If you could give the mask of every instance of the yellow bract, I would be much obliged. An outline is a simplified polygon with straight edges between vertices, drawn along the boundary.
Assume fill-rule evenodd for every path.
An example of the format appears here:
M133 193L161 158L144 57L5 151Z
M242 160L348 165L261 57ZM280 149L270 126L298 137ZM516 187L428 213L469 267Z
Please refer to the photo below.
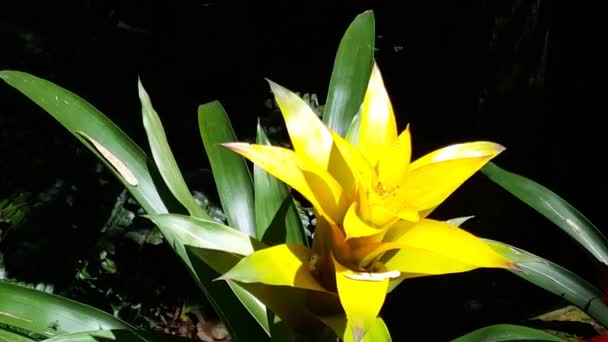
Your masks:
M391 103L385 89L379 69L374 65L361 109L361 123L356 147L327 128L303 100L288 90L270 81L271 88L285 120L293 150L278 147L239 143L223 144L297 190L313 205L318 220L312 250L302 246L282 245L262 250L245 257L222 278L246 282L254 282L295 287L318 291L336 291L355 339L361 340L370 322L375 322L386 295L391 277L406 277L462 272L481 267L509 268L510 262L495 252L482 240L461 229L442 222L426 219L427 215L486 163L505 149L501 145L483 141L451 145L428 154L412 162L411 138L409 126L399 135Z
M387 147L391 146L397 138L397 128L391 103L385 89L378 65L374 65L362 106L361 115L361 123L359 135L359 147L364 156L368 159L371 164L375 166Z
M378 315L384 302L388 288L390 278L384 277L377 279L367 280L369 279L361 280L355 279L357 273L342 265L337 260L333 259L336 275L336 283L340 300L345 311L356 341L361 341L365 333L368 325L374 321Z

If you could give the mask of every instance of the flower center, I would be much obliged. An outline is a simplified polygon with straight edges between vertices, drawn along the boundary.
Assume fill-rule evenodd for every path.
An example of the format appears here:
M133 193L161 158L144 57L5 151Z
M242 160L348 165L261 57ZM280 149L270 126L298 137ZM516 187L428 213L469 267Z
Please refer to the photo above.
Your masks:
M389 196L399 188L399 186L395 186L388 188L380 181L379 180L376 184L375 189L378 194L383 197L385 197Z

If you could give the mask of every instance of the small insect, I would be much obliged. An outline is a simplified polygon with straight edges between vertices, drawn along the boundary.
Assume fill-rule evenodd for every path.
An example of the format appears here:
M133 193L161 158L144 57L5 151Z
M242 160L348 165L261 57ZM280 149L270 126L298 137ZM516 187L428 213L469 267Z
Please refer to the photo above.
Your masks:
M58 330L60 325L60 324L58 320L56 320L52 322L47 326L50 328L54 330Z
M313 254L310 258L308 265L310 271L313 272L317 270L319 261L319 257L317 254Z

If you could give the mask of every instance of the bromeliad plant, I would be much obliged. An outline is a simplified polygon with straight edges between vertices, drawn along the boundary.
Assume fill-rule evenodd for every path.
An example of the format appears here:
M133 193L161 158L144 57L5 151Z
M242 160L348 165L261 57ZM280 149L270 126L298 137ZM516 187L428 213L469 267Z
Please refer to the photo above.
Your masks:
M262 127L258 127L257 144L238 143L223 107L217 102L200 105L198 113L200 130L228 226L213 220L194 200L172 154L161 123L143 86L139 84L142 116L152 157L148 157L121 129L82 98L50 82L22 72L2 71L0 77L46 110L104 162L144 208L149 219L156 224L229 329L234 341L296 340L335 341L336 336L346 341L390 341L390 335L379 314L387 293L406 278L468 271L480 267L504 268L554 292L566 292L575 285L585 295L566 297L606 325L606 307L601 301L585 306L582 300L594 295L594 288L572 274L526 252L498 242L482 240L453 225L428 218L432 211L464 182L504 149L492 142L473 142L448 146L412 161L409 126L398 135L395 117L378 67L374 63L374 17L369 11L358 16L345 33L337 54L321 121L299 96L270 81L270 86L284 118L294 150L270 145ZM28 293L0 284L0 295L23 293L19 300L0 301L0 328L0 335L23 341L41 340L24 336L50 336L49 341L94 340L98 337L144 341L157 340L120 321L73 303L58 305L58 299L48 297L26 300ZM478 341L480 336L513 336L520 339L561 340L543 332L507 325L491 327L463 337L457 341ZM317 222L311 246L307 239L286 182L313 205ZM56 318L59 329L48 330L48 317ZM254 162L253 178L243 157ZM92 322L104 322L96 325L104 331L93 331ZM36 310L24 310L24 302Z
M483 241L455 226L426 217L464 182L504 148L492 142L476 142L453 145L437 150L411 162L411 146L409 126L399 135L391 104L383 83L379 68L374 64L361 109L360 125L355 126L357 139L350 142L323 124L305 102L292 92L270 81L270 85L284 117L293 148L241 143L228 143L223 145L240 154L301 193L315 208L317 224L311 249L301 244L282 244L257 251L240 260L233 268L221 277L247 283L260 283L278 286L287 286L328 293L323 299L338 297L354 339L359 342L376 320L390 286L406 278L468 271L480 267L508 268L513 266L508 259L496 252Z

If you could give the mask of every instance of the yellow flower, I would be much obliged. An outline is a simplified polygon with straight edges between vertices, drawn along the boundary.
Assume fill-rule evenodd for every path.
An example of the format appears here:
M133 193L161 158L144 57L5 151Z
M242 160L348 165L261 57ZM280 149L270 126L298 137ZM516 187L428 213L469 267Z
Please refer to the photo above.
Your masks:
M435 151L411 162L411 144L409 126L399 135L393 110L378 68L374 66L361 110L361 121L357 144L352 144L326 127L304 101L289 90L270 82L272 91L284 117L293 148L230 142L225 145L300 192L313 205L317 219L312 249L300 245L286 244L266 248L245 257L221 278L233 280L295 287L337 295L348 320L354 340L361 340L369 326L378 316L391 283L405 278L467 271L481 267L507 268L511 263L496 253L483 241L463 230L443 222L427 219L428 215L464 182L490 160L505 149L500 145L483 141L452 145Z

